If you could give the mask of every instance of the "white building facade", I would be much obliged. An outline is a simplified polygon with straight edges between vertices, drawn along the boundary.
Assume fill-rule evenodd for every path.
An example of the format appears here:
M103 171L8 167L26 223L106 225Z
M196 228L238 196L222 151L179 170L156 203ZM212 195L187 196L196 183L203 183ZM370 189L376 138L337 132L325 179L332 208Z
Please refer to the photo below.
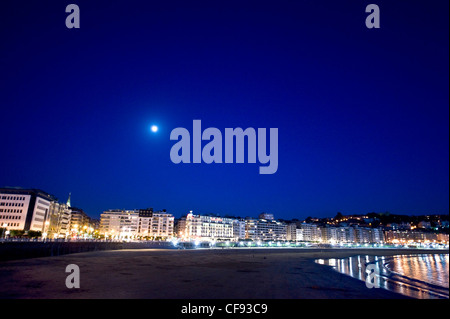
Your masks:
M321 240L321 233L319 228L318 225L310 223L302 223L301 226L303 238L304 241L308 241L313 242Z
M246 239L250 239L254 241L283 241L287 240L287 226L286 224L273 219L272 220L260 219L246 219Z
M187 240L234 240L234 233L233 224L236 219L230 218L221 217L204 215L194 215L193 213L189 213L185 218L185 222L183 222L184 230L181 229L180 232L182 239Z
M244 220L236 219L234 220L233 221L233 236L235 241L238 241L242 239L245 239L245 222Z
M71 211L67 204L60 203L56 202L51 202L45 223L42 236L45 238L57 239L60 238L67 238L70 234L70 229Z
M131 210L109 210L102 213L100 219L100 234L105 236L106 239L133 239L137 237L138 233L138 229L139 215L137 211Z
M0 188L0 226L9 230L39 231L43 233L45 224L51 203L58 201L55 197L41 190L35 189L7 188Z
M174 236L174 215L163 212L155 212L150 214L152 216L143 215L139 215L138 225L138 229L137 233L138 237L146 239L166 239L170 238Z
M287 224L287 240L292 241L296 241L297 239L297 227L296 223L291 223Z
M108 210L101 214L100 223L100 234L104 236L107 239L148 239L153 240L157 239L164 240L171 238L174 234L174 215L164 212L155 212L147 210Z

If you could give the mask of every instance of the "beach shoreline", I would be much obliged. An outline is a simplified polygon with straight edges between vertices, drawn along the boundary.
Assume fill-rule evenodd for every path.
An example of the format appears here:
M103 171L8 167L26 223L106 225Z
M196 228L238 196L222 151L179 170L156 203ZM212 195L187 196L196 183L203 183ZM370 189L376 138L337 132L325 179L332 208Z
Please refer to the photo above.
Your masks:
M329 266L317 264L315 259L342 258L359 255L390 256L405 254L448 254L448 250L412 249L370 249L366 248L346 249L316 249L294 248L268 249L263 248L249 249L201 249L187 250L139 249L86 252L60 256L0 262L0 298L5 299L205 299L400 299L408 297L380 288L368 289L363 281L338 273ZM65 271L68 264L76 264L80 270L80 288L68 289L65 284L68 275Z

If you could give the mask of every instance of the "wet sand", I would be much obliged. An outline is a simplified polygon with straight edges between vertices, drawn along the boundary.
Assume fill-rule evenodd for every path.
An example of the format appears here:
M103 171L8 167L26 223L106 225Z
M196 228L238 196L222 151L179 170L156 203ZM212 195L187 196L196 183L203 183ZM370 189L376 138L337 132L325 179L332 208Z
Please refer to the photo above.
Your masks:
M93 299L266 299L373 299L407 298L401 295L379 288L368 289L364 282L338 273L328 266L316 264L313 260L321 258L341 258L361 254L390 256L400 254L423 253L437 253L433 251L382 249L251 249L165 250L143 249L133 250L102 251L4 262L0 262L0 298L17 299L29 298L34 299L70 299L74 298ZM65 284L66 277L70 274L64 271L69 264L77 264L80 269L80 288L68 289Z

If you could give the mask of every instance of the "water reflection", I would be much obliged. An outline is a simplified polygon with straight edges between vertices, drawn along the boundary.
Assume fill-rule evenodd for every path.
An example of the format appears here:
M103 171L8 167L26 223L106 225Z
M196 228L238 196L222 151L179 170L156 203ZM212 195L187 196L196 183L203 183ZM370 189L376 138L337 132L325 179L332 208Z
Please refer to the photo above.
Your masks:
M410 297L424 299L445 298L449 298L449 254L432 254L430 255L401 255L388 257L384 256L376 256L362 255L341 259L320 259L315 262L331 266L337 271L355 278L365 281L367 277L366 268L369 264L374 265L374 277L372 283L377 285L382 288L410 296Z

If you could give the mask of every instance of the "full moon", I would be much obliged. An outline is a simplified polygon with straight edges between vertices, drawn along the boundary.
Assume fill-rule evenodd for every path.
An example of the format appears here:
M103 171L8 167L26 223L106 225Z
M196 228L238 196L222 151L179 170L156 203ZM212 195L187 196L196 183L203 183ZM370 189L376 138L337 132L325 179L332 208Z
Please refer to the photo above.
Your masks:
M158 131L158 127L156 125L152 125L151 127L151 131L153 132L157 132Z

